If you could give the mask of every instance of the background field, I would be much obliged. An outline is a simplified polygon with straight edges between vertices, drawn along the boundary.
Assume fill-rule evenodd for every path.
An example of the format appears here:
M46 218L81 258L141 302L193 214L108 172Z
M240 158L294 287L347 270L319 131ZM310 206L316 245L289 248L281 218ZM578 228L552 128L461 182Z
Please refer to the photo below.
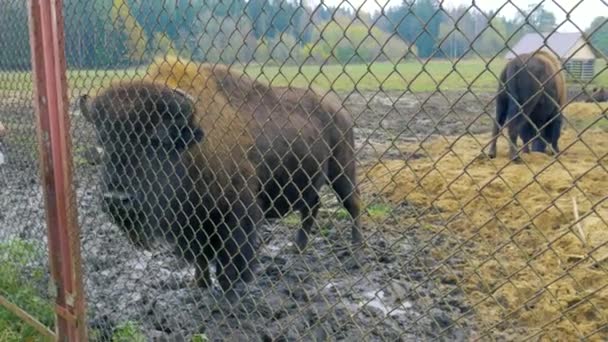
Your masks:
M604 325L606 272L605 203L594 207L605 195L608 122L605 105L573 103L565 109L567 123L563 140L564 152L557 160L539 153L524 157L525 165L513 167L507 165L505 140L500 139L498 160L474 160L489 139L497 75L505 63L501 58L488 63L479 59L458 61L437 60L424 64L412 61L395 66L386 62L367 65L290 66L252 65L242 68L249 76L277 85L308 86L336 90L354 117L361 189L366 208L363 220L371 247L365 258L367 265L360 269L349 268L346 276L341 266L346 258L320 260L318 255L338 255L345 246L342 235L348 230L349 218L327 190L312 249L302 257L288 248L300 218L296 214L260 230L267 245L261 251L266 272L252 288L260 301L245 304L243 312L261 312L254 325L278 334L285 323L309 321L318 312L330 313L335 319L324 323L330 329L356 330L356 326L372 326L376 320L384 322L371 333L396 338L405 326L414 327L406 337L435 336L439 332L453 337L470 336L483 329L491 332L496 339L514 339L537 334L552 338L601 333ZM189 270L166 253L144 254L132 248L105 218L94 199L98 177L81 154L94 142L91 127L71 106L79 212L82 219L84 264L91 272L87 281L87 292L92 321L107 315L114 324L138 323L133 329L147 336L156 332L158 320L177 335L194 332L204 318L198 316L214 305L214 298L177 287L166 290L165 284L190 280ZM30 76L26 73L0 73L0 118L11 131L4 141L9 163L0 169L0 225L29 242L44 240L43 212L34 173L36 162ZM84 91L92 93L114 80L136 79L145 73L140 69L69 71L71 100ZM49 298L31 296L45 281L20 277L19 264L7 264L14 280L7 293L16 298L25 292L28 300L17 302L27 308ZM315 294L317 285L330 281L338 290L313 298L310 311L299 311L307 297L284 295L296 284ZM11 315L0 316L0 327L7 327L4 338L13 342L34 333ZM571 198L577 196L589 243L583 245L572 226ZM151 318L139 293L150 293L160 307ZM367 311L348 311L366 301L379 305L375 293L383 293L382 305ZM273 271L295 261L293 278L281 278ZM210 335L221 335L220 322L212 319L204 324ZM598 76L593 83L608 86L605 64L597 66ZM49 308L43 305L30 310L43 320ZM143 264L151 270L131 278L133 268ZM382 312L395 309L397 320L382 319ZM275 309L286 315L267 327ZM235 327L250 316L243 314L230 321ZM44 257L25 255L42 263L35 269L43 270ZM337 296L342 290L356 293L347 299ZM265 292L270 284L283 290L270 294ZM304 325L295 328L300 335L311 331ZM119 303L118 310L108 310L107 302ZM570 82L571 93L580 90L580 84ZM254 330L242 332L249 337L262 333ZM23 216L39 218L33 221L18 221ZM326 305L333 301L343 303L332 309ZM31 289L24 279L31 279L37 284ZM593 301L584 301L595 293L601 295ZM183 299L194 295L199 303ZM362 275L371 281L359 283ZM14 251L11 243L3 249Z
M408 90L414 92L461 90L468 89L486 91L495 89L498 75L506 62L502 57L488 60L477 59L447 60L413 61L397 64L385 62L345 65L335 64L322 66L316 65L305 65L301 66L285 65L281 66L271 65L250 64L245 66L235 66L234 69L244 70L249 76L277 86L288 85L303 87L313 84L321 89L331 89L342 92L363 91L401 91ZM93 89L106 85L115 80L127 80L146 73L142 67L120 70L69 70L68 79L71 90L76 91L83 89ZM0 90L31 90L30 74L23 72L0 72L0 79L6 81L0 83ZM597 59L596 64L596 77L591 83L600 86L608 86L608 71L605 60Z

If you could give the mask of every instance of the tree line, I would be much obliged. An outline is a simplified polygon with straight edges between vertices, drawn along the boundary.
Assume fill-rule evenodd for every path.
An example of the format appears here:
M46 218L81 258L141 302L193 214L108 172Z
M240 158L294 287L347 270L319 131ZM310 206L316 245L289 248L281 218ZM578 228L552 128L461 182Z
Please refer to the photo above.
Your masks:
M274 64L327 63L367 63L377 61L389 61L397 63L409 58L456 58L471 56L491 57L505 52L507 45L511 46L527 31L551 32L557 25L555 16L541 6L532 5L524 13L511 19L467 6L443 8L438 0L405 0L399 5L370 14L345 4L335 9L313 1L293 0L177 0L166 1L116 0L93 1L64 0L67 63L72 68L118 68L145 63L156 55L171 52L200 61L228 63L270 63ZM0 69L28 69L30 64L26 1L0 0ZM605 18L597 17L586 33L597 50L608 55L608 25Z

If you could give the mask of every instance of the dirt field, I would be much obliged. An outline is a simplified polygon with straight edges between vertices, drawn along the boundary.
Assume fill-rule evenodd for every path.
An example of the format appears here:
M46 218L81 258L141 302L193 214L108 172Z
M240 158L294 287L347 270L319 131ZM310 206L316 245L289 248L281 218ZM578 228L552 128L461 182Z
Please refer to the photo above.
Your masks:
M569 124L561 141L562 153L556 161L548 156L534 153L524 157L524 165L506 165L507 144L504 140L499 141L499 157L493 161L478 157L489 138L487 125L479 125L475 113L457 111L464 120L437 129L447 137L409 142L402 138L392 149L409 159L386 157L360 174L367 193L371 187L374 194L390 200L395 205L407 203L424 211L418 218L403 221L404 226L422 224L427 230L459 238L459 246L434 245L430 248L437 259L448 261L455 257L466 261L446 271L450 274L461 272L454 280L464 292L472 305L483 330L492 331L494 339L499 336L509 339L533 336L549 340L588 336L592 340L605 340L608 336L607 319L608 299L608 263L608 206L605 202L608 191L608 173L607 168L608 138L606 105L574 103L565 110ZM451 130L454 126L470 127L468 136ZM474 102L466 107L476 109Z
M324 195L324 204L310 248L302 255L295 253L291 244L299 220L294 216L262 226L263 245L257 279L248 286L249 295L237 303L227 303L214 291L202 291L185 287L193 274L193 268L176 260L164 247L152 252L135 250L101 212L98 205L95 169L86 165L83 157L91 137L90 130L73 107L76 178L90 324L100 334L109 334L120 322L136 321L148 338L174 340L204 332L210 339L265 340L324 340L330 335L336 340L473 340L486 330L497 340L533 335L542 330L549 333L545 338L585 336L605 337L607 301L606 250L608 223L605 199L608 192L606 127L599 122L580 135L588 147L580 142L569 146L575 136L572 126L567 128L561 144L563 153L554 164L549 156L533 154L525 157L526 165L504 166L506 143L500 140L498 160L473 160L486 143L493 113L492 93L478 94L452 92L444 94L367 93L344 96L346 105L356 118L361 187L367 208L364 224L368 245L363 253L353 256L347 251L349 222L331 194ZM0 241L16 236L44 241L44 220L40 189L35 172L35 146L13 132L32 133L30 107L17 100L15 105L0 110L0 118L10 131L3 144L7 161L0 169ZM579 129L601 118L597 108L576 104L568 109L568 119ZM575 196L586 242L580 240L571 204Z
M421 241L435 234L413 225L408 226L409 232L403 233L400 218L414 218L418 209L408 205L389 207L380 200L370 199L370 215L364 218L367 248L353 257L348 251L349 221L341 211L333 195L326 193L323 207L310 247L302 256L295 252L291 243L300 220L293 216L277 222L270 222L260 229L263 240L257 277L247 288L247 295L239 302L228 303L215 291L204 291L186 287L193 277L193 267L178 261L164 246L152 252L135 249L99 209L96 169L85 164L84 153L92 140L90 129L73 105L73 135L75 156L77 201L82 232L82 249L89 317L92 331L108 337L118 325L131 321L136 323L149 339L181 340L197 333L204 333L212 340L323 340L330 335L337 340L422 340L431 339L465 341L475 335L475 322L465 319L470 308L463 294L448 276L431 274L438 265L428 248L420 249ZM7 162L0 169L0 211L0 226L10 228L1 230L0 240L7 241L16 237L28 240L45 241L43 204L39 183L36 179L34 129L25 122L32 117L31 108L14 106L1 114L10 131L5 143ZM34 284L44 300L49 300L43 284ZM45 266L44 258L35 262ZM364 163L370 163L370 153Z

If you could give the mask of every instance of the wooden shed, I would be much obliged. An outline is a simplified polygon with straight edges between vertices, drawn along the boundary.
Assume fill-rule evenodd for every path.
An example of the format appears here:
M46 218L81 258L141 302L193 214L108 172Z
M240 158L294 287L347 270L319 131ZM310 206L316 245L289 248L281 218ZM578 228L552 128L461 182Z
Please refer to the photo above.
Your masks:
M593 49L589 44L582 33L566 33L554 32L550 34L531 33L525 34L504 57L509 60L514 58L515 54L519 54L532 52L542 48L555 54L560 58L565 67L567 77L571 79L576 79L584 81L588 81L593 77L596 57Z

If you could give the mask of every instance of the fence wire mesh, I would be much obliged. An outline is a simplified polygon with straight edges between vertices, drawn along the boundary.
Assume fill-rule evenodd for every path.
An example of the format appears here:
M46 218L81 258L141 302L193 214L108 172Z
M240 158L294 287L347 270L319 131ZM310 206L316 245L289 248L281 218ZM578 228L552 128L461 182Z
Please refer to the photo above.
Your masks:
M506 2L493 7L473 1L263 1L259 0L91 1L64 0L65 50L68 68L74 173L89 334L94 341L203 340L606 340L608 336L608 158L608 66L608 18L597 15L608 11L605 0ZM38 176L26 3L0 0L0 262L0 293L49 327L53 324L41 187ZM0 340L24 340L35 332L0 306ZM493 152L491 142L496 126L504 132Z
M37 155L38 151L36 137L32 84L29 66L30 50L28 41L28 23L27 4L22 1L2 1L0 20L0 208L0 293L0 340L7 341L26 340L52 331L54 323L52 295L49 291L48 254L46 246L47 238L44 220L44 205L38 173Z

